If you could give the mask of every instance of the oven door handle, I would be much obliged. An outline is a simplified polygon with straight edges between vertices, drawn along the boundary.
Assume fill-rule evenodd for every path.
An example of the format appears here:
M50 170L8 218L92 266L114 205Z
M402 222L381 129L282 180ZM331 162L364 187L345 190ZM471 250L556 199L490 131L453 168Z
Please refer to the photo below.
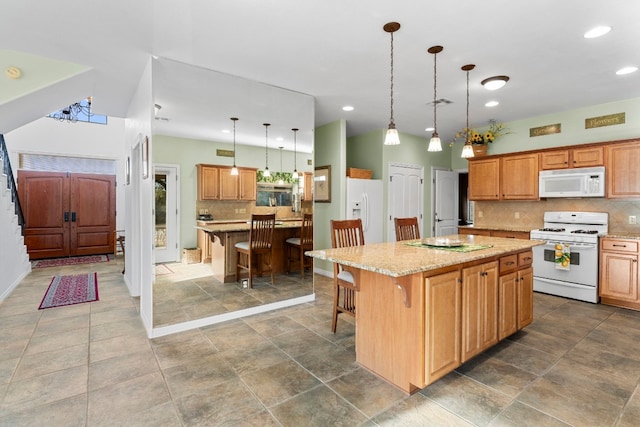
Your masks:
M597 244L587 243L574 243L570 242L550 241L546 241L545 245L541 245L544 246L551 246L555 247L556 244L569 244L570 246L571 247L589 249L597 249Z

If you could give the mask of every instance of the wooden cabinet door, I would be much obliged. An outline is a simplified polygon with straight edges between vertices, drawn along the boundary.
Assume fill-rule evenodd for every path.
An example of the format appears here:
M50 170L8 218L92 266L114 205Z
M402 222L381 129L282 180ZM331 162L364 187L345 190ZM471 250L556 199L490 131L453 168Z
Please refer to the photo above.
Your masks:
M571 150L572 163L571 166L575 168L584 167L604 166L604 151L603 146L597 146L595 147L576 148Z
M224 168L219 168L220 186L219 195L220 193L220 200L238 200L238 190L239 176L231 175L231 168Z
M498 338L501 340L517 331L517 311L519 278L518 272L507 274L499 277L499 323Z
M91 174L71 174L70 178L70 255L81 255L104 254L113 252L114 243L116 190L115 181L115 176Z
M61 257L69 256L70 232L69 188L70 184L66 173L28 171L18 170L18 185L19 197L25 220L24 239L30 259Z
M500 196L500 160L497 158L491 158L489 159L482 159L469 161L469 171L468 175L469 183L469 200L499 200Z
M239 168L239 182L238 199L241 200L255 201L257 197L257 171L254 169L249 169Z
M564 169L570 167L569 160L569 150L560 150L556 151L542 152L541 155L541 161L540 168L541 170Z
M454 271L425 279L426 292L425 297L427 315L425 329L425 383L429 384L450 372L461 364L460 353L461 325L461 292L460 275L458 271Z
M640 140L636 141L638 142L610 145L606 147L606 186L607 198L640 198L640 192L640 158Z
M602 251L600 267L601 271L599 292L600 297L633 302L638 302L638 254L616 252Z
M462 269L462 351L461 359L463 363L492 345L498 342L498 261L487 263Z
M197 191L199 200L218 200L220 197L220 172L218 167L209 165L199 164L197 166Z
M520 270L518 273L517 296L517 329L519 330L532 323L533 319L533 268L529 267Z
M538 154L528 154L526 155L518 155L503 157L501 162L500 185L503 200L536 200L539 198L538 193L538 175L539 171L538 164Z

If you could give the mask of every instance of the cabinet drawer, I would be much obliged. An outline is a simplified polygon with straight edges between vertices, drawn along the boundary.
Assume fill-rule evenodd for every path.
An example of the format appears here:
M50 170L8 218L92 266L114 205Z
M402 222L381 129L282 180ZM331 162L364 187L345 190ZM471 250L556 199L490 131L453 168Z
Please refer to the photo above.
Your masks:
M520 268L527 267L531 265L533 260L533 255L532 251L525 251L527 252L522 252L518 254L518 267Z
M638 241L626 240L602 239L602 250L623 252L638 253Z
M518 254L514 254L506 256L500 258L500 275L501 275L515 271L518 267Z

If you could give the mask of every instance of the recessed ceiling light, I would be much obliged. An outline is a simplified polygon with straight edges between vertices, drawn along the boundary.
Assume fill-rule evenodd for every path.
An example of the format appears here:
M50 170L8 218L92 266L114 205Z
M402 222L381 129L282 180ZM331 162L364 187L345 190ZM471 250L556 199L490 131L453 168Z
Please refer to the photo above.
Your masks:
M596 38L604 35L611 31L611 27L607 26L598 26L591 29L584 34L584 38L590 39L591 38Z
M638 70L638 67L633 66L629 66L627 67L621 68L620 70L616 71L616 74L619 75L623 75L632 73Z
M500 104L499 103L498 101L489 101L484 105L487 107L494 107Z
M285 139L282 137L278 137L274 139L276 139L276 141L282 141Z
M347 106L343 106L342 109L344 111L353 111L354 109L354 107L349 105L345 105Z
M432 127L429 127L425 128L425 130L426 132L430 132L434 131L434 128Z
M494 76L483 80L481 83L486 89L491 90L496 90L504 86L509 79L509 77L507 76L502 75L500 76Z
M232 132L228 129L224 129L223 128L222 133L228 134Z

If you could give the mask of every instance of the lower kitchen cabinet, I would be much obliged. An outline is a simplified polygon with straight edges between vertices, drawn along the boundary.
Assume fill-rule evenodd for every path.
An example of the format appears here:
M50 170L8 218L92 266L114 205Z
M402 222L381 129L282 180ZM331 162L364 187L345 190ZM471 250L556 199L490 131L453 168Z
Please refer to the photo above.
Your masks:
M462 269L462 338L461 359L463 363L498 342L498 261L494 261Z
M599 293L602 303L640 310L640 298L638 290L638 269L639 247L640 241L632 239L610 238L605 237L600 240L600 274Z
M425 352L425 377L427 385L442 377L456 368L461 364L460 357L461 327L461 285L460 272L458 270L425 279L426 289L425 297L426 301L425 305L427 314L425 331L426 335L425 340L426 347Z

